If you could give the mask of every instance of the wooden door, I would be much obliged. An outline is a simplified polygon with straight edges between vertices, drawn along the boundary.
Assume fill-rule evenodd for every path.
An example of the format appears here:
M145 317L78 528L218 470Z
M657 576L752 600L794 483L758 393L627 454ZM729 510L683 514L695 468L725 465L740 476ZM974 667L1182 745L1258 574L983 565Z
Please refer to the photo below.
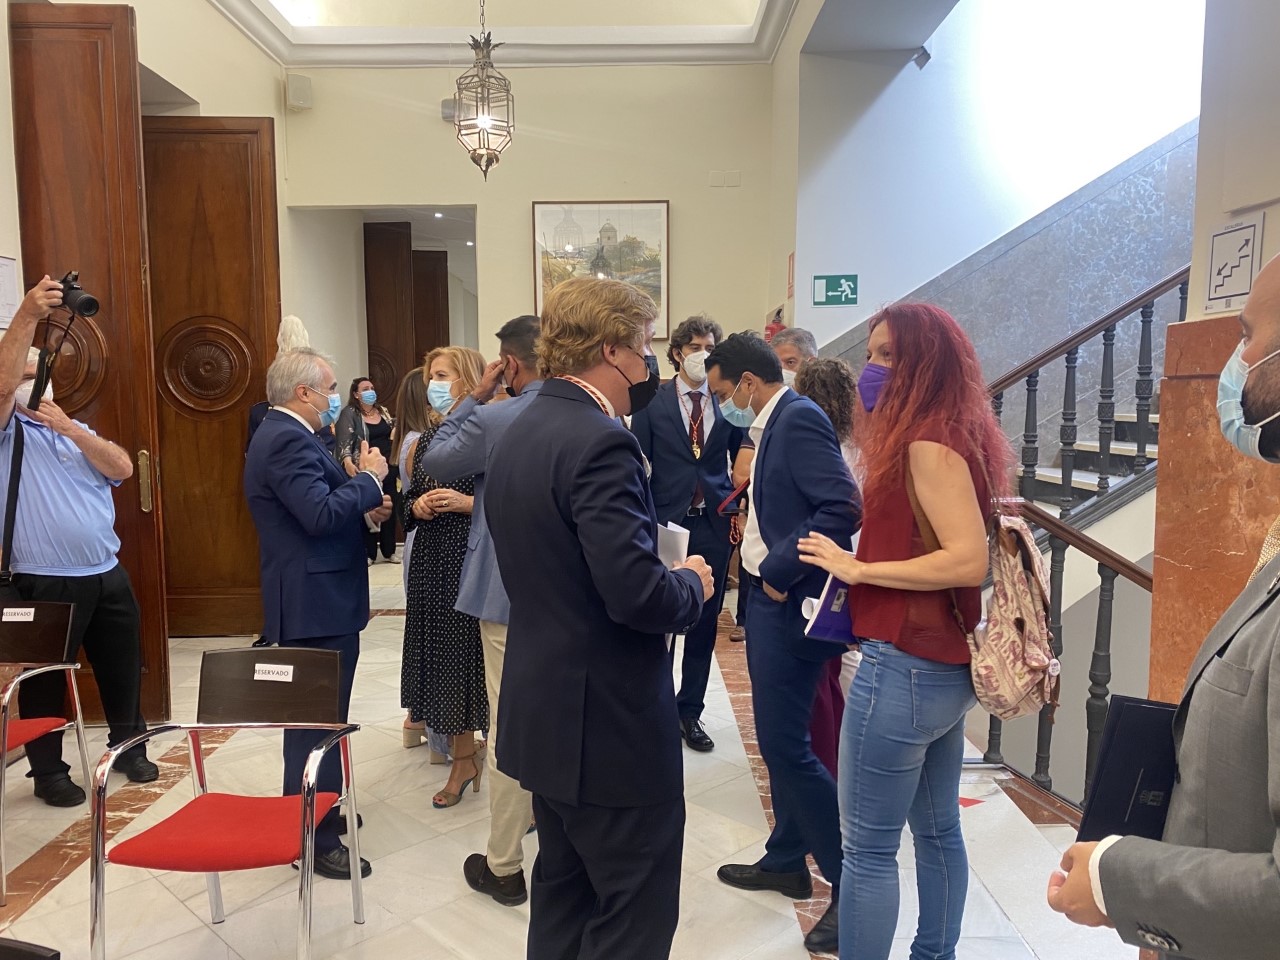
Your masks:
M367 374L383 403L391 409L401 378L422 359L414 356L414 304L411 226L408 222L364 223L366 320L369 366L368 371L351 371L350 377ZM344 373L340 386L345 397L349 381Z
M450 330L447 252L413 250L412 255L413 287L414 355L417 364L432 349L451 344Z
M268 118L144 117L143 126L154 347L165 516L167 606L171 636L252 634L262 628L257 537L243 492L242 475L250 406L265 398L265 371L274 355L280 312L279 267L273 120Z
M120 560L131 577L141 609L143 669L142 708L149 722L167 719L170 711L161 508L149 466L158 448L151 326L146 278L146 243L137 59L133 11L126 6L14 4L9 9L19 211L25 281L28 287L46 273L58 278L68 269L79 269L83 286L102 301L95 318L77 320L55 371L55 395L59 405L134 456L135 475L115 490L116 530L121 540ZM95 685L85 677L86 710L99 710Z

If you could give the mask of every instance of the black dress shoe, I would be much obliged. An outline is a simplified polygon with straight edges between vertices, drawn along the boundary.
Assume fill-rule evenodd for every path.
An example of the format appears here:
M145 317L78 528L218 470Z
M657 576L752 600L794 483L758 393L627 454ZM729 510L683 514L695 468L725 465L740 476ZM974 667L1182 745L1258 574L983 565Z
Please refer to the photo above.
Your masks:
M838 903L834 898L827 910L804 939L804 946L810 953L837 954L839 949L838 924Z
M133 755L125 754L119 757L114 764L114 769L119 772L124 773L131 782L140 783L152 782L158 779L159 771L157 765L148 759L144 753L139 752Z
M808 871L782 872L765 871L753 864L725 864L719 868L717 875L720 880L728 885L747 890L771 890L797 900L812 898L812 880Z
M323 854L316 853L314 864L314 873L331 879L344 880L350 879L350 852L348 848L340 845L327 853ZM361 867L360 872L362 879L370 876L372 871L371 864L366 859L360 858ZM299 864L295 863L295 869Z
M715 746L714 742L705 731L700 720L695 718L686 718L680 720L682 738L689 748L697 752L711 752Z
M337 816L338 832L339 835L346 835L348 831L348 821L345 814L341 814ZM357 829L363 829L363 820L362 815L357 814Z
M73 782L66 773L36 778L34 788L34 796L51 806L63 808L76 806L85 803L86 797L84 790Z
M522 869L509 876L499 878L488 868L486 855L476 853L469 856L464 863L463 871L464 877L473 890L486 894L502 905L517 906L524 903L528 898L524 873Z

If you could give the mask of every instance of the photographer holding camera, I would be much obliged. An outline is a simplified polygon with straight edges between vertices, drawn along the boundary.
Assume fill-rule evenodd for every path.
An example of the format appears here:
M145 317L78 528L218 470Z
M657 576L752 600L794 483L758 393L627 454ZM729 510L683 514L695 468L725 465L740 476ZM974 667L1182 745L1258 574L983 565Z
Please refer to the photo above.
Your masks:
M9 492L3 515L14 509L12 544L0 564L0 602L46 601L75 603L68 656L75 659L82 646L99 685L112 745L146 730L140 707L141 664L140 611L128 576L116 557L121 543L114 531L113 488L132 475L133 465L127 452L71 418L53 402L51 385L34 400L31 395L39 374L38 351L31 347L38 323L63 305L85 317L97 311L97 301L76 286L71 273L61 283L45 276L25 297L0 341L0 497ZM69 766L61 760L62 733L53 733L26 745L37 798L52 806L69 807L85 802L85 792L68 777ZM29 679L19 688L19 710L25 718L62 715L66 681L60 672ZM156 780L159 771L140 746L121 756L114 767L136 783ZM16 508L12 508L11 474L19 475Z

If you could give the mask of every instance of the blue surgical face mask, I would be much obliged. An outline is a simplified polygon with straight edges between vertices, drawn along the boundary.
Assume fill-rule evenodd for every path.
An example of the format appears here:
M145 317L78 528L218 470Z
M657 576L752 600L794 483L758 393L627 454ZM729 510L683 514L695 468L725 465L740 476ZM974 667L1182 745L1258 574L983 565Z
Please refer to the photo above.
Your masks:
M452 409L456 402L452 394L452 390L454 381L433 381L428 384L428 400L434 410L442 415L446 414Z
M1251 365L1246 364L1242 357L1246 344L1242 341L1230 358L1220 375L1217 406L1223 436L1241 453L1250 458L1272 462L1280 461L1263 455L1260 451L1259 446L1262 428L1280 416L1279 410L1255 424L1246 424L1243 406L1243 394L1249 374L1265 363L1280 355L1280 349Z
M373 406L377 401L377 393L373 390L367 390L360 393L359 398L366 406Z
M320 421L321 430L335 423L343 407L343 400L341 395L336 393L327 394L328 407L323 410L317 411Z
M741 386L741 381L732 395L720 404L720 410L728 423L733 426L745 429L751 427L756 418L756 414L750 406L750 393L748 399L748 404L745 408L741 408L736 405L734 398Z

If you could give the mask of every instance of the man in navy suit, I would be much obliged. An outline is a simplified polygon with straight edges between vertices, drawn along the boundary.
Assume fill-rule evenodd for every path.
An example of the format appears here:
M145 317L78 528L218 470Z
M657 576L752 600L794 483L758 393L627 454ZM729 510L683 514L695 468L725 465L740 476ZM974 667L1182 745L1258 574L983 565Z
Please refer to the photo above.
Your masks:
M659 382L646 368L643 350L652 336L657 309L645 292L620 281L583 278L562 282L546 298L538 351L544 387L507 431L489 461L483 504L511 608L498 726L497 764L532 794L541 850L532 870L528 960L655 960L668 956L678 917L684 817L682 759L666 635L693 627L713 589L710 568L697 556L668 570L656 553L657 522L638 441L615 418L639 412L651 400Z
M738 888L776 891L799 900L813 895L805 857L811 853L833 890L831 906L804 941L810 952L833 952L838 948L837 909L841 871L841 837L835 780L811 749L809 730L818 681L827 660L843 653L844 646L806 638L802 600L821 596L826 574L800 562L797 541L809 531L820 531L847 549L861 522L860 497L828 417L817 405L784 385L780 360L764 340L753 334L734 334L714 350L706 360L709 383L729 420L749 429L758 449L752 466L749 515L741 550L743 574L749 581L747 656L758 742L769 773L775 824L762 859L756 864L725 864L717 874L722 881Z
M729 467L741 444L741 430L726 423L706 383L705 358L723 337L721 326L704 315L689 317L677 327L669 342L668 357L678 375L660 387L652 404L634 414L631 428L651 466L650 486L659 523L677 523L690 531L689 552L704 557L713 571L715 595L705 604L699 621L684 639L681 684L676 700L683 740L694 751L707 752L715 748L701 721L728 565L730 518L718 515L716 508L733 492Z
M378 450L361 449L360 472L350 478L337 464L315 432L332 423L343 403L330 362L314 350L306 348L279 354L266 373L267 398L272 407L253 436L246 458L244 481L246 497L259 537L262 595L265 617L264 633L282 646L338 650L341 656L340 710L346 720L359 650L359 634L369 620L368 572L363 543L365 523L390 519L391 500L381 492L388 465ZM350 851L339 842L340 818L334 809L317 825L315 872L338 879L350 877ZM284 795L299 794L307 755L324 735L307 732L284 733ZM319 768L318 790L341 793L342 777L337 751L330 751ZM369 863L361 860L362 876L372 873Z
M530 405L543 385L537 371L536 344L541 324L537 316L520 316L506 323L498 332L499 358L489 365L480 383L441 424L422 459L423 470L443 484L469 476L476 477L475 506L455 610L479 619L490 713L489 735L496 740L502 679L511 607L501 577L484 510L485 476L490 458L512 422ZM528 899L523 864L523 843L532 815L531 795L497 768L495 748L488 753L490 830L486 853L471 854L464 863L463 873L470 886L506 906L516 906ZM502 381L513 398L492 404Z

